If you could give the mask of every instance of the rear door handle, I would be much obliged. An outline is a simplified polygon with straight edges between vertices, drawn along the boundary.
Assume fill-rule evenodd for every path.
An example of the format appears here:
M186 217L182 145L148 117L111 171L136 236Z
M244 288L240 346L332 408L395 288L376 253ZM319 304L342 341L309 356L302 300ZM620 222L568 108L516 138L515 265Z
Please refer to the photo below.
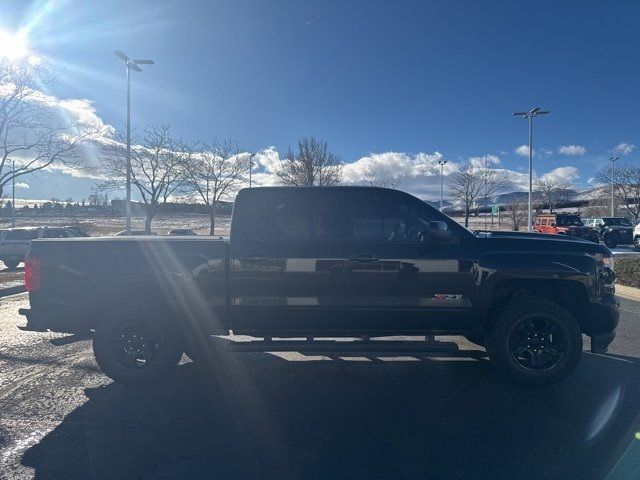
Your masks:
M348 260L351 261L365 263L370 262L374 262L379 260L379 257L372 255L354 255L348 257Z

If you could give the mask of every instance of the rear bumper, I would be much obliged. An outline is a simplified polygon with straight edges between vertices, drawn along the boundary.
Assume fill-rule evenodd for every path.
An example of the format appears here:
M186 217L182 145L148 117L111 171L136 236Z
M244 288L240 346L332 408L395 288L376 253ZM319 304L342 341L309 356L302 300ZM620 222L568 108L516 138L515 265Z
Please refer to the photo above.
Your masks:
M82 317L68 308L60 308L60 306L55 306L58 308L20 308L17 312L21 315L26 316L28 324L20 329L30 331L50 331L64 333L76 333L89 331L87 327L81 320Z

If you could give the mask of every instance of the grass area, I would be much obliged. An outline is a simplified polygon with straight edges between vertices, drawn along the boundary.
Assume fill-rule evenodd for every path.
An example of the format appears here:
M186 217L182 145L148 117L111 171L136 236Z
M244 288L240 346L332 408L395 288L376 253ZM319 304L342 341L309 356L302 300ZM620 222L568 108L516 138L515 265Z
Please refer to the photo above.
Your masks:
M633 287L640 288L640 257L636 256L628 256L620 258L616 258L615 262L616 282L621 285L629 286Z

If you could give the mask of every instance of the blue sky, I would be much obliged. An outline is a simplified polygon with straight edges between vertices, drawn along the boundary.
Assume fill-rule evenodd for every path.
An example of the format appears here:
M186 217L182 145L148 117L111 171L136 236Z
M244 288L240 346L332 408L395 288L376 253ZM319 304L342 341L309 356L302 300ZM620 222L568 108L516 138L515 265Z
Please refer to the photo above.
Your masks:
M540 105L552 114L535 122L536 174L543 175L562 167L558 174L585 188L596 169L604 166L616 145L640 143L637 127L640 116L640 71L638 67L640 2L565 1L287 1L113 1L4 1L0 7L0 29L15 31L31 23L29 43L34 52L52 59L63 71L51 94L62 99L87 99L92 113L119 129L125 121L124 70L112 52L119 48L134 58L153 58L157 63L134 75L132 126L141 128L145 123L170 124L177 134L189 139L235 138L248 151L266 151L258 169L268 183L270 162L302 136L314 135L325 140L348 163L361 162L346 171L348 181L356 183L363 168L375 168L384 173L408 167L400 186L426 197L436 197L434 170L424 166L442 157L450 161L452 167L472 157L486 157L508 172L526 172L527 159L515 150L527 141L526 123L510 113ZM93 181L51 171L25 180L31 187L18 195L31 198L86 197ZM637 163L637 150L628 147L623 161Z

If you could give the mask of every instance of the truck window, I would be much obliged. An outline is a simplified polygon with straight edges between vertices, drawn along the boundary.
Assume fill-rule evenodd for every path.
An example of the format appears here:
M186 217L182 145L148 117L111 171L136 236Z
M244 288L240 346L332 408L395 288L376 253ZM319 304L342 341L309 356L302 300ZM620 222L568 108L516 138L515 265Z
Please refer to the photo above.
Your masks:
M245 219L247 226L253 226L254 231L252 235L256 241L265 242L300 241L304 242L325 241L329 240L332 235L332 224L331 203L327 199L312 195L277 195L265 198L257 205L252 205L253 208L248 209Z
M45 238L66 238L65 231L61 229L47 229L43 231L43 233L42 237Z
M34 229L34 230L28 229L30 230L24 229L20 230L15 230L7 231L3 239L8 241L11 240L30 240L38 238L38 231Z
M407 242L418 241L419 234L429 229L429 222L436 219L430 218L427 212L401 201L394 201L390 202L376 197L368 199L364 198L351 204L349 208L349 232L353 240L358 241L391 242L403 241Z

